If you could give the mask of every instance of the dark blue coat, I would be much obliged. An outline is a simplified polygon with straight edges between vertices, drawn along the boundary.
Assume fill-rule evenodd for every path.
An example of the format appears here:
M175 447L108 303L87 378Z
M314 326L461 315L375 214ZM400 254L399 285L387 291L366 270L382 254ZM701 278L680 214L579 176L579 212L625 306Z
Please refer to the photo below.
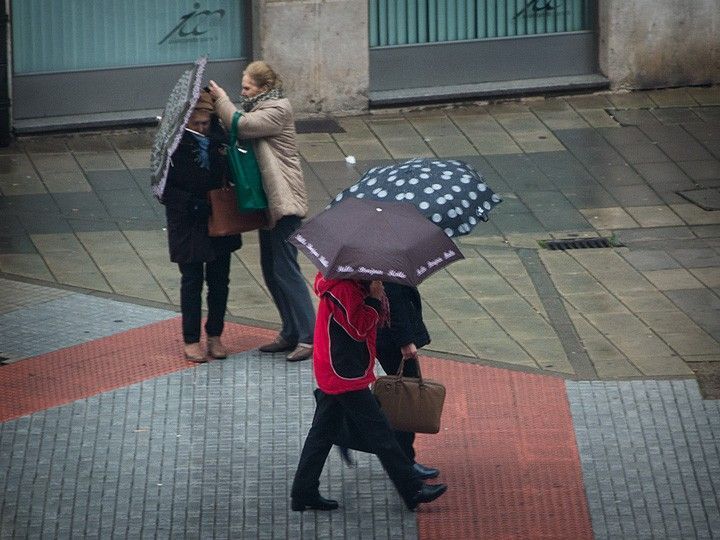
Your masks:
M192 134L186 132L173 156L163 197L166 210L169 252L171 261L176 263L209 262L213 261L219 253L230 252L240 248L242 244L241 236L213 237L208 236L207 222L209 211L207 203L207 191L222 186L222 180L226 172L226 158L221 152L221 143L212 138L209 149L210 161L210 170L201 167L197 159L198 144Z

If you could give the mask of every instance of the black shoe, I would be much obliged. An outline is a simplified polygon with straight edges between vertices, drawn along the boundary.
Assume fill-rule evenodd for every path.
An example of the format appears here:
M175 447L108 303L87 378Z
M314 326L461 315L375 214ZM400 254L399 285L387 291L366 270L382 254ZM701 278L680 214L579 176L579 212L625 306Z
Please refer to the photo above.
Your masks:
M416 476L422 480L430 479L435 478L439 475L439 470L435 468L427 467L416 462L413 466Z
M324 498L319 495L312 499L304 500L293 498L291 500L291 509L294 511L303 511L307 509L316 510L328 511L337 509L339 506L338 502L334 500Z
M438 498L447 491L447 485L443 484L424 484L413 496L411 500L407 505L410 510L415 510L418 504L431 502Z

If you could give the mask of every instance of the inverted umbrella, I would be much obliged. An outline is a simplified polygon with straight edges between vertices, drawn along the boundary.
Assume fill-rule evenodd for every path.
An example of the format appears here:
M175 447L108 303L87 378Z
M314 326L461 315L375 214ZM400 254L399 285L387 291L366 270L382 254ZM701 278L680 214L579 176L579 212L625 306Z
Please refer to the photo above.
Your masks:
M490 210L501 202L501 198L490 189L485 182L483 176L467 163L457 160L445 160L416 158L397 165L370 168L357 183L338 194L330 204L332 206L349 197L364 198L386 201L403 201L412 203L429 219L441 228L449 237L467 234L481 221L487 221Z
M415 286L440 269L464 257L452 240L439 228L427 220L413 205L348 198L343 202L325 210L305 223L290 236L289 241L307 256L326 278L340 279L381 280Z
M184 72L173 88L163 111L158 129L155 135L150 157L151 171L151 185L153 193L158 200L162 200L171 159L183 135L183 131L188 122L200 94L202 78L208 58L203 56L197 59L192 68Z

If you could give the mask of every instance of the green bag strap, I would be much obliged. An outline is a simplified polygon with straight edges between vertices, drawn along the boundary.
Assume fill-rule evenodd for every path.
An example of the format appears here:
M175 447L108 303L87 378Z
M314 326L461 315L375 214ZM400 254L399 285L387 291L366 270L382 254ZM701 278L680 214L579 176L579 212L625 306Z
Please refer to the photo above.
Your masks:
M235 111L233 115L231 124L230 141L230 146L236 146L238 139L237 135L238 129L238 124L241 117L243 113L239 111Z

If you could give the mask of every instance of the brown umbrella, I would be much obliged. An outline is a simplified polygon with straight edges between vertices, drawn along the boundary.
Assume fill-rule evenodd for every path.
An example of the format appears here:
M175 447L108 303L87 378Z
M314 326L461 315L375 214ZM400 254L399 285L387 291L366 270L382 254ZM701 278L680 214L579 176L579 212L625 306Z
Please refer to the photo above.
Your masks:
M408 203L386 202L349 198L317 215L308 221L290 236L289 241L300 249L327 278L341 279L382 280L415 286L440 269L464 257L452 240L439 228L424 217L413 205Z

